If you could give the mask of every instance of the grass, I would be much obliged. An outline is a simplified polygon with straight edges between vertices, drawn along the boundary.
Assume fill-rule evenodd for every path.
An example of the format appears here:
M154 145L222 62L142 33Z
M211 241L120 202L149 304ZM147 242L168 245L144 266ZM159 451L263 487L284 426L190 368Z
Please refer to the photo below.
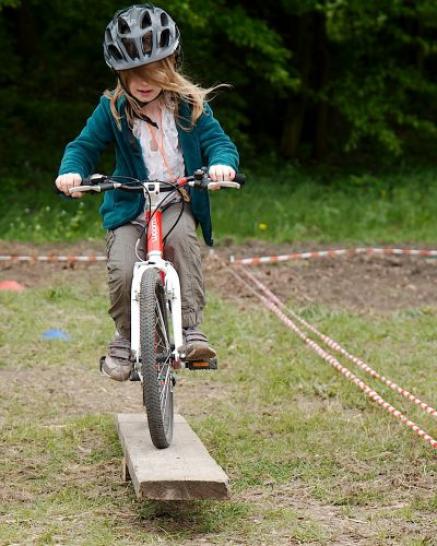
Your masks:
M1 315L0 359L1 471L0 544L136 545L145 544L209 545L242 544L252 545L357 543L365 545L404 544L431 545L436 532L433 525L436 503L431 484L436 475L431 449L313 354L272 315L246 299L231 303L218 294L210 294L205 326L219 352L221 368L217 373L182 374L176 394L186 417L231 479L233 495L229 502L154 503L136 501L132 487L119 481L121 451L112 414L141 401L138 386L102 381L96 374L96 362L113 330L106 312L106 289L103 271L96 266L91 270L64 270L45 274L22 294L0 293ZM435 392L431 380L435 370L437 311L434 307L369 316L312 305L297 311L356 353L363 355L376 369L435 405ZM383 395L436 436L432 419L370 378L362 376ZM71 342L41 340L41 332L50 327L64 328L73 337Z
M437 208L437 170L425 168L377 176L368 173L354 174L308 172L288 166L276 171L274 176L263 173L249 172L247 187L241 192L223 191L212 195L214 228L217 241L238 242L249 239L262 239L274 242L362 243L366 244L404 242L427 244L435 243ZM5 198L0 202L0 231L3 239L40 243L58 241L74 241L102 238L101 220L97 213L100 197L89 196L79 201L71 201L60 198L53 192L51 176L47 175L44 181L32 185L5 177L2 183Z

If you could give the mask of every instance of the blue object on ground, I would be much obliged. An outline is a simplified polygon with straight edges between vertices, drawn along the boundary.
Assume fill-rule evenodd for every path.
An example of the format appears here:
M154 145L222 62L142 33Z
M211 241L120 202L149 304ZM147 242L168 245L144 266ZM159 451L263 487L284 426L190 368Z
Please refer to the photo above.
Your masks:
M42 333L41 338L45 340L56 340L69 341L71 338L69 334L64 331L60 329L54 328L52 328L47 330Z

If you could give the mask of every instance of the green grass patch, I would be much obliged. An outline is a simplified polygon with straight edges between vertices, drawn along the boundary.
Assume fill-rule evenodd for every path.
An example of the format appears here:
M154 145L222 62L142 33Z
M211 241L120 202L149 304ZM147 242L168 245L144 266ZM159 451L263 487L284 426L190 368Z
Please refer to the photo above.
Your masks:
M271 170L272 175L254 171L248 172L248 184L242 191L226 190L211 195L215 236L218 242L239 242L249 239L261 239L275 242L364 243L395 243L399 241L414 243L435 243L437 208L437 170L421 169L382 175L308 172L289 166ZM5 197L0 204L0 230L3 239L41 243L52 241L74 241L102 238L101 220L97 211L102 197L88 195L80 200L68 200L57 196L53 190L53 182L48 174L47 179L33 185L7 177L1 182Z

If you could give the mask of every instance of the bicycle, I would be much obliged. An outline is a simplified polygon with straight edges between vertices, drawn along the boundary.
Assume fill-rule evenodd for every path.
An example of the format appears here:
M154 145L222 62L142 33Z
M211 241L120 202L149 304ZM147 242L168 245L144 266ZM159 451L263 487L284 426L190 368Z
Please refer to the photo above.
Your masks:
M134 265L131 293L131 353L134 364L130 380L141 382L149 430L153 444L159 449L167 448L171 443L173 434L174 414L174 406L173 393L176 382L175 371L182 368L195 369L217 369L217 360L192 362L185 359L186 355L181 350L183 342L180 285L178 274L171 263L163 259L162 209L174 192L183 193L185 186L207 190L221 187L239 189L246 179L241 175L237 175L234 181L225 181L219 182L209 179L205 169L199 169L191 176L179 178L173 183L161 181L141 180L130 177L96 175L83 179L81 185L70 189L70 192L100 192L116 190L143 192L145 197L145 260L141 259L137 252L138 261ZM174 229L183 211L182 205L180 215L168 233ZM163 198L162 193L169 194Z

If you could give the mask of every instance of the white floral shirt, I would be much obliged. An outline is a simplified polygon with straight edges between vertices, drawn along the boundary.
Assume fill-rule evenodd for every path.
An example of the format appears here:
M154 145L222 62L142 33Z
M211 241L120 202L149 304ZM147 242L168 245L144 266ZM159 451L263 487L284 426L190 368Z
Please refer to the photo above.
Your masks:
M147 168L150 180L155 180L172 181L176 178L184 176L185 172L185 166L183 156L179 146L177 129L173 112L163 105L162 110L162 126L158 136L160 144L162 139L162 145L166 160L165 163L162 152L155 146L153 146L153 140L150 129L155 133L155 129L142 120L135 120L133 128L134 135L140 142L144 161Z

